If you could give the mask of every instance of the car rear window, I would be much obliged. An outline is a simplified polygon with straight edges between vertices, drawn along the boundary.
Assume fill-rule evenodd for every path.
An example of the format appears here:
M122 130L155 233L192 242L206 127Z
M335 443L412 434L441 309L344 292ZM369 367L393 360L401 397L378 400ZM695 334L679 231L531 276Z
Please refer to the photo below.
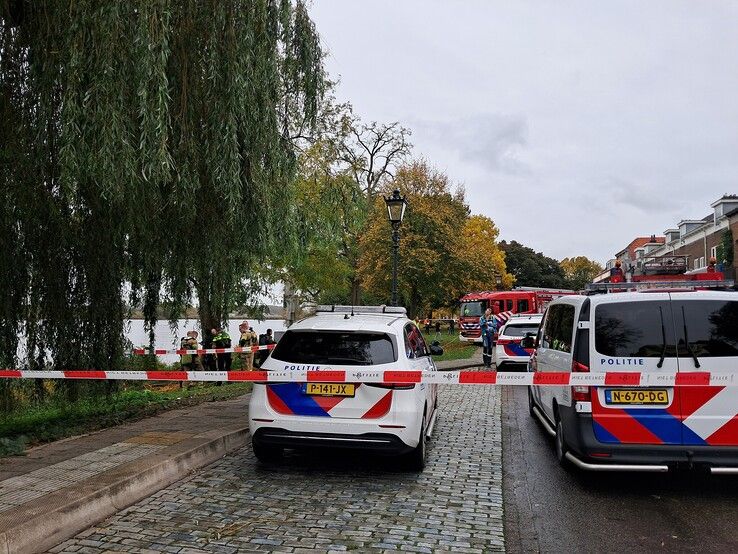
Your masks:
M675 357L676 353L673 327L672 310L669 301L639 301L635 302L609 303L598 305L595 311L595 350L604 355L614 357L653 357L660 358L666 343L665 357Z
M503 332L504 336L517 337L524 337L528 333L535 335L538 330L538 324L516 324L514 325L508 324L505 328Z
M391 363L397 361L396 349L390 335L383 333L333 331L288 330L280 340L272 353L272 358L289 363L310 364L375 365Z
M692 350L698 358L707 357L729 357L738 356L738 301L704 300L673 301L674 317L677 336L681 337L678 342L679 355L683 357L690 356L687 346L687 339ZM685 324L687 329L686 336L684 330Z

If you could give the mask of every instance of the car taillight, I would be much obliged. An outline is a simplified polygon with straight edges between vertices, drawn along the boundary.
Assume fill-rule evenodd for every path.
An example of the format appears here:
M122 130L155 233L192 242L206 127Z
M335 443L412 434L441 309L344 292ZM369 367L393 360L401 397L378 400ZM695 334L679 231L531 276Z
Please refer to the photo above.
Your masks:
M574 402L591 402L591 388L588 386L572 386L572 397ZM574 360L572 363L572 372L583 372L588 373L591 369L586 365Z

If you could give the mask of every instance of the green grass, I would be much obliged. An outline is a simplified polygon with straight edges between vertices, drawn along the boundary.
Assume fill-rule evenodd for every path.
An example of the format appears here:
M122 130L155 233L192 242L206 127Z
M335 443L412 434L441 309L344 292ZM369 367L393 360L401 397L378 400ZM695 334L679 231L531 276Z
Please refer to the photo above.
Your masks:
M438 340L445 351L442 356L434 357L434 361L439 361L462 360L471 358L475 353L479 347L465 342L460 342L458 334L450 335L442 333L440 337L436 338L435 333L431 333L425 337L429 343Z
M0 419L0 457L21 454L27 446L32 446L144 418L175 408L194 405L204 402L231 399L251 391L251 383L232 383L225 386L207 385L174 390L157 390L156 386L146 389L123 391L107 397L90 398L71 403L41 406L6 415Z

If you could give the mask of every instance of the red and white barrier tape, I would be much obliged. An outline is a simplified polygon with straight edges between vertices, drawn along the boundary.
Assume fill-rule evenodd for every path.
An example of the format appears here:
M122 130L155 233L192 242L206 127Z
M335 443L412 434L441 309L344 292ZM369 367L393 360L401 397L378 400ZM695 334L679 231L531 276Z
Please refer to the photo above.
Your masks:
M147 355L151 354L160 355L196 355L213 354L236 353L244 353L255 352L265 350L271 350L275 348L276 344L266 345L246 347L217 348L199 349L155 349L152 351L147 348L136 348L132 350L134 355Z
M156 381L195 381L310 382L406 384L422 383L439 384L477 384L507 386L611 386L634 387L705 387L709 386L738 387L738 373L683 372L675 373L603 372L580 373L554 372L519 373L488 371L418 371L396 370L365 370L352 368L343 370L292 370L211 372L207 371L105 371L83 370L51 371L0 370L0 378L29 379L149 380Z

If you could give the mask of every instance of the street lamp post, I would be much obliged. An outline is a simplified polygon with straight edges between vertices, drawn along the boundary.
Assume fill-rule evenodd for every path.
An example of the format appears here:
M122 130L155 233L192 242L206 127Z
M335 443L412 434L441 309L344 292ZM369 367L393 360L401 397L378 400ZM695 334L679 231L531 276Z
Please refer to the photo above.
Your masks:
M396 307L398 303L397 281L398 277L399 242L400 236L399 229L403 219L407 205L407 199L401 195L399 189L395 189L392 195L384 198L387 208L389 221L392 227L393 255L392 280L392 291L391 304Z

